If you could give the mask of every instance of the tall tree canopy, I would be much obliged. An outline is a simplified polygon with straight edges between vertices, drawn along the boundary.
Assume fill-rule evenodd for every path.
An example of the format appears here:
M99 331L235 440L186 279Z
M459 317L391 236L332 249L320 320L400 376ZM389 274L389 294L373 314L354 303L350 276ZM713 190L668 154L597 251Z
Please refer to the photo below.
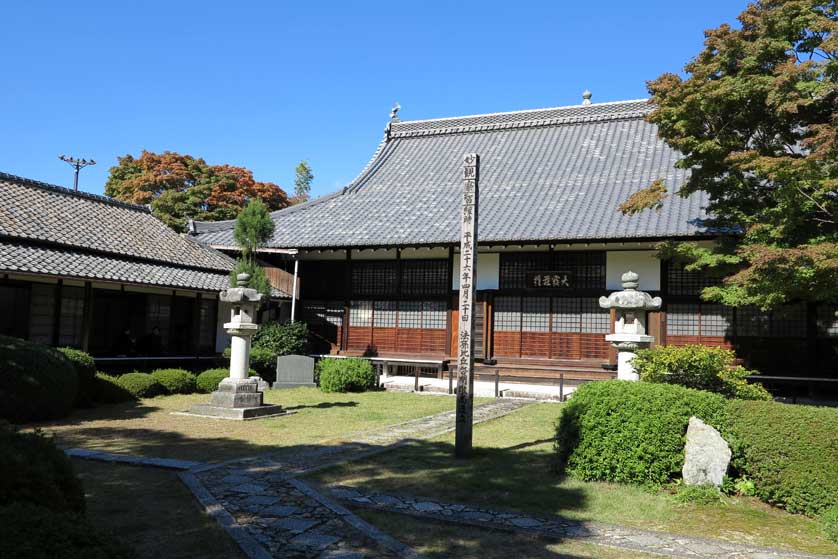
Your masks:
M705 289L703 297L733 305L754 304L766 309L791 300L838 301L838 32L838 2L818 0L767 0L750 4L739 16L740 29L726 24L705 32L705 48L685 66L686 78L668 72L647 84L655 107L648 120L658 125L660 137L685 156L679 165L692 170L688 182L675 194L685 196L700 190L709 194L712 220L708 225L740 232L725 236L715 248L703 248L694 243L670 243L662 248L665 255L686 259L689 269L716 268L726 275L723 286ZM665 183L659 179L619 207L625 214L657 209L668 194Z
M106 195L128 202L140 204L151 204L154 214L176 230L184 231L187 219L215 221L235 218L250 199L261 199L270 210L280 209L289 205L288 197L285 191L274 183L255 181L252 172L246 168L228 165L209 165L203 159L167 151L159 154L144 150L138 159L129 154L118 158L118 165L112 167L105 188Z
M264 271L257 261L256 254L258 249L265 246L273 234L275 225L265 204L257 197L248 202L236 219L234 231L234 238L242 253L238 259L237 264L230 276L230 286L236 286L236 276L241 273L246 273L250 275L250 286L270 298L270 284Z
M311 183L314 177L312 170L307 161L302 161L295 167L295 195L292 203L301 203L306 201L310 198Z

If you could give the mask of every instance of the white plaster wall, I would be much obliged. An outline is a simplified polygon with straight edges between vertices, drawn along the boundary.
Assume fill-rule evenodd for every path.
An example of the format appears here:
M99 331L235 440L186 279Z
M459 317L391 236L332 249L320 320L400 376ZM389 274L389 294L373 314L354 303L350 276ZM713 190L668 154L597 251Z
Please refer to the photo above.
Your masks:
M639 274L639 289L646 291L655 291L660 290L661 263L656 255L656 251L608 251L606 255L606 285L608 290L621 290L622 286L620 278L622 274L630 270Z
M499 254L495 253L479 253L477 260L477 290L499 289ZM452 289L459 290L460 286L459 269L460 271L460 259L459 254L454 254L453 260Z

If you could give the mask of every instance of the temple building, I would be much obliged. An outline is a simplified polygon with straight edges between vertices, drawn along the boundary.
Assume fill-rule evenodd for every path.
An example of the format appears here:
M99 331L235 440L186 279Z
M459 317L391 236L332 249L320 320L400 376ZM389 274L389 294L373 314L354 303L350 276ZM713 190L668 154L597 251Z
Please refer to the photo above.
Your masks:
M649 317L649 332L658 344L704 344L734 348L746 364L765 372L838 371L836 308L795 303L768 314L753 308L732 308L700 300L699 291L719 279L657 258L656 245L667 238L712 243L719 233L705 226L707 196L667 197L660 211L648 210L636 216L622 216L617 207L633 193L661 178L673 193L687 180L690 171L674 166L681 156L658 138L656 126L644 120L651 107L646 100L591 104L588 97L582 105L427 120L401 121L394 112L379 147L355 180L337 192L272 213L277 229L261 257L268 262L291 271L297 259L300 290L296 313L318 335L321 353L422 358L447 362L456 354L459 226L463 153L480 154L479 248L477 272L476 354L484 360L478 372L500 367L510 374L547 376L564 371L610 376L615 356L604 338L613 328L609 312L598 307L597 298L620 287L620 276L629 269L640 275L640 288L664 299L663 308ZM199 243L221 249L233 247L232 222L195 223L190 230Z
M218 292L228 287L232 258L175 232L152 215L148 208L11 175L0 173L0 333L46 344L82 348L101 361L130 363L137 360L188 361L201 358L214 359L228 342L219 327Z

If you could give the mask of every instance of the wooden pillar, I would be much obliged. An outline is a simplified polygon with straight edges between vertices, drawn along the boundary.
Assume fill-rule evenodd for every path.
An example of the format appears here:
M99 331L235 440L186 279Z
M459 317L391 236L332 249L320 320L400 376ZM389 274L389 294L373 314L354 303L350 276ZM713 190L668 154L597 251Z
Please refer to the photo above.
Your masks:
M88 280L84 285L84 301L83 308L81 349L85 352L89 352L90 335L92 324L93 298L92 289L92 283Z
M56 287L54 308L53 311L53 320L52 343L53 346L60 346L60 329L61 315L62 301L63 279L59 279Z
M351 272L351 249L347 247L346 254L344 281L344 312L342 334L340 344L340 350L347 351L349 342L350 316L351 292L352 287L351 282L352 277Z

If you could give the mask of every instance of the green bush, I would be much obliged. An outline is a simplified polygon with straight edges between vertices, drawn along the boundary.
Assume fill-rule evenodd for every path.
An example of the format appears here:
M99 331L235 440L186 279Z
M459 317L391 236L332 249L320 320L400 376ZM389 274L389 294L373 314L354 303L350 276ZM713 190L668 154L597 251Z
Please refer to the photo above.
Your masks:
M198 391L204 393L211 393L217 389L220 382L229 375L229 371L227 369L218 368L207 370L199 374L196 380L197 388Z
M88 406L92 404L94 397L95 388L96 366L94 359L87 353L80 350L68 347L61 347L56 349L65 356L72 364L76 370L78 381L78 390L75 405L84 406Z
M159 369L152 372L151 375L162 387L166 394L188 394L196 391L196 377L191 373L183 369Z
M838 543L838 506L833 506L821 515L821 520L826 537L831 541Z
M155 379L152 375L146 373L132 372L121 376L117 378L116 382L119 386L127 391L136 399L147 398L153 397L164 393L164 388Z
M10 337L0 336L0 362L3 368L0 377L0 417L16 423L21 423L36 420L59 418L67 415L75 402L78 389L78 378L75 368L62 354L53 348Z
M838 505L838 409L833 408L791 405L772 402L733 401L729 403L729 417L723 434L730 443L733 451L733 467L753 482L756 496L771 504L783 507L791 512L818 515Z
M251 347L250 362L251 369L257 375L269 382L274 382L276 379L276 354L269 349L258 347ZM229 347L224 350L223 356L229 359L231 355L231 350Z
M93 398L96 403L119 403L135 399L133 395L118 383L118 377L113 376L103 373L97 373L95 379L95 384Z
M720 425L725 415L725 399L719 395L672 385L621 381L589 382L578 388L563 409L557 428L557 464L559 472L565 472L583 480L599 480L659 486L679 476L683 466L685 435L689 418L694 415L711 425Z
M675 501L681 504L694 504L705 505L718 504L722 502L722 495L718 489L711 485L680 485L674 495Z
M268 322L260 326L253 338L253 347L270 350L276 356L308 353L308 330L306 324L302 322L296 321L286 323Z
M83 512L85 507L84 494L82 487L67 456L54 445L53 441L39 433L20 433L7 424L0 426L0 503L23 502L39 505L58 511Z
M359 358L347 358L343 359L328 358L319 360L317 370L321 390L325 392L358 392L375 388L375 375L372 364L368 360Z
M83 516L79 514L55 511L29 503L4 503L0 508L0 557L8 559L129 559L136 556L132 551L108 535L101 533Z
M632 362L642 381L675 384L690 388L718 393L730 398L757 400L771 400L771 395L759 384L750 384L745 377L755 373L735 364L735 355L733 351L721 348L698 345L660 346L650 349L639 350L636 357Z

